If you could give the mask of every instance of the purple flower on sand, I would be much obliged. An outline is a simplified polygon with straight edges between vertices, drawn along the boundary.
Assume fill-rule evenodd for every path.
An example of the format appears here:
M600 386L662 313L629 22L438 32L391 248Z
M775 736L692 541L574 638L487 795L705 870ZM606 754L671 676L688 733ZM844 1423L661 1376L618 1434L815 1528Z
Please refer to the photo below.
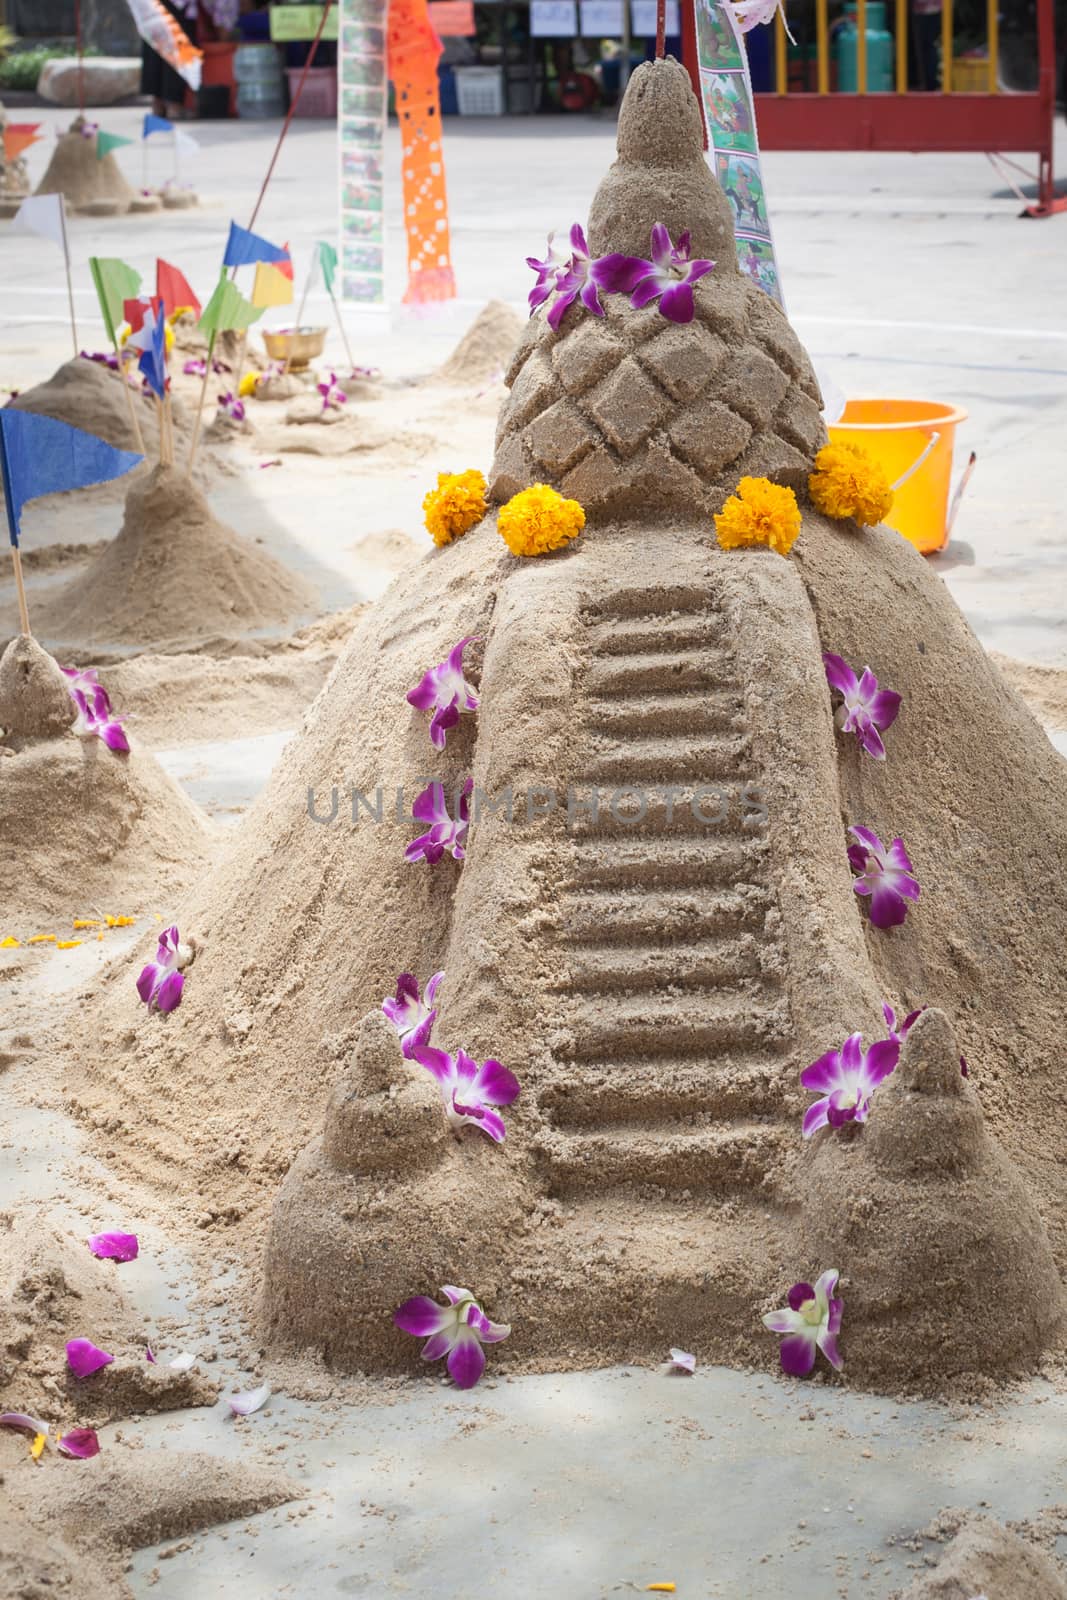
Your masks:
M457 814L455 821L449 814L443 785L436 782L430 784L415 800L412 807L412 820L431 824L429 831L411 842L405 850L405 859L410 863L424 860L431 865L436 864L448 849L456 860L464 860L466 839L469 825L469 796L473 788L473 779L468 777L458 795Z
M485 1359L482 1345L499 1342L507 1338L511 1330L509 1325L495 1324L487 1317L468 1290L446 1285L441 1289L450 1304L442 1308L426 1296L415 1296L404 1302L394 1314L394 1324L403 1331L427 1340L421 1352L423 1360L432 1361L447 1355L447 1370L458 1388L473 1388L484 1371Z
M121 723L114 715L106 690L98 683L95 669L61 668L68 680L68 691L77 711L77 717L71 730L80 737L99 737L110 750L119 753L129 753L129 744Z
M651 260L616 254L607 256L596 262L596 280L605 290L631 294L631 307L639 309L658 297L660 311L670 321L681 324L692 321L695 309L692 285L714 268L715 262L704 259L690 260L690 232L683 232L675 246L665 225L657 223L651 230Z
M85 359L95 363L102 364L112 369L117 370L119 366L119 360L115 352L88 352L82 349L79 353L80 359Z
M495 1142L504 1142L506 1130L503 1119L493 1107L510 1105L520 1094L520 1086L515 1076L498 1061L490 1059L479 1065L461 1049L453 1056L433 1046L415 1046L410 1056L429 1071L438 1083L449 1123L458 1131L467 1125L479 1128Z
M204 377L206 373L206 364L205 360L194 358L189 358L183 364L182 370L184 375L198 377Z
M137 981L138 994L150 1011L155 1008L164 1013L172 1012L180 1003L185 980L182 969L192 958L192 953L188 947L181 944L177 926L171 926L160 934L155 962L146 963Z
M89 1459L100 1453L100 1445L95 1429L72 1429L57 1437L56 1446L60 1454L77 1459Z
M75 1377L82 1378L89 1376L114 1361L114 1357L84 1338L77 1338L67 1342L66 1351L68 1365Z
M137 1235L115 1232L106 1232L92 1236L87 1240L88 1248L97 1258L113 1260L117 1262L127 1262L137 1258L139 1250Z
M337 381L336 374L331 372L328 381L320 382L317 386L318 391L323 398L323 411L338 409L347 403L347 395Z
M599 317L605 314L599 298L599 262L591 259L584 231L579 223L575 223L570 230L571 256L565 260L557 259L550 235L548 256L542 261L527 257L528 263L537 275L537 281L528 299L532 310L551 298L546 320L553 330L557 330L567 310L579 298L586 309Z
M416 1048L428 1044L437 1013L433 1008L437 990L444 977L443 971L433 975L427 984L424 998L420 998L418 980L413 974L399 974L395 999L387 997L382 1003L382 1011L399 1035L402 1054L411 1059Z
M788 1307L765 1315L762 1321L771 1331L785 1335L780 1346L780 1359L783 1372L793 1376L808 1376L814 1367L817 1349L821 1350L833 1367L840 1371L843 1364L837 1348L837 1335L841 1326L843 1301L832 1297L840 1273L831 1269L820 1276L815 1285L797 1283L788 1292Z
M670 1356L668 1367L669 1371L683 1373L691 1376L695 1375L696 1363L696 1358L694 1354L672 1347L669 1352Z
M240 422L245 419L245 407L243 401L231 392L227 392L216 397L221 411L235 421Z
M843 696L843 704L838 708L835 718L836 725L844 732L854 732L866 753L878 760L885 760L885 748L879 733L895 722L903 697L895 691L879 690L878 681L869 668L865 667L861 678L857 680L855 672L841 656L824 652L823 661L829 686Z
M850 1035L838 1051L829 1051L801 1072L802 1086L823 1096L808 1108L803 1121L803 1136L807 1138L826 1125L839 1128L849 1121L864 1122L869 1115L871 1099L876 1089L897 1066L901 1046L899 1040L892 1038L874 1043L867 1052L863 1051L861 1033Z
M417 685L409 691L406 698L411 705L419 709L434 709L430 725L430 741L437 750L445 748L448 730L458 724L461 712L476 710L480 702L463 675L463 655L466 645L477 640L477 636L466 636L453 647L445 661L429 669Z
M894 839L886 848L878 835L866 827L854 826L849 829L858 842L848 847L849 864L858 875L853 882L854 891L861 896L870 896L869 920L875 927L886 929L903 923L907 913L907 901L918 901L921 890L901 838Z

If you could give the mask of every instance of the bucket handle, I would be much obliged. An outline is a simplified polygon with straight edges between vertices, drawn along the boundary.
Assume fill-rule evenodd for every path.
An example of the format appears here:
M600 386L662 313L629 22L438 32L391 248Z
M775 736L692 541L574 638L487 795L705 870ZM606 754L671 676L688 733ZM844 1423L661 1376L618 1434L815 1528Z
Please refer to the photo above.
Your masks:
M952 497L946 521L946 527L945 538L947 542L958 513L961 501L974 470L976 463L976 452L972 451Z
M890 486L894 492L902 487L919 469L925 461L941 437L940 431L932 430L929 439L922 451L902 475L897 478Z

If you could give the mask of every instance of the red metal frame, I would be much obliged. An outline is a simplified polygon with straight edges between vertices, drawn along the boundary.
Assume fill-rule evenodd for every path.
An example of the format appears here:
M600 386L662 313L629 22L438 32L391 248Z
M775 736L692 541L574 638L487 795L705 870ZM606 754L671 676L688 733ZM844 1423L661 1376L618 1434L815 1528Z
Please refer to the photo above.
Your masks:
M906 152L1033 151L1039 156L1038 201L1022 214L1039 218L1067 211L1067 197L1056 194L1053 178L1053 134L1055 110L1055 44L1053 0L1038 0L1038 88L1031 94L883 93L866 95L834 93L823 95L801 92L755 95L760 147L770 150L873 150ZM690 5L683 5L683 55L699 95L695 34Z

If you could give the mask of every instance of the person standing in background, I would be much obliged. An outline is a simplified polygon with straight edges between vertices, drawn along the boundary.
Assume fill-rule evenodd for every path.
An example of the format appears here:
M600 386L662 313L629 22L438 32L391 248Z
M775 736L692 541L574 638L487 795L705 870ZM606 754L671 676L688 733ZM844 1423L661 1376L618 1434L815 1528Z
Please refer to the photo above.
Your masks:
M942 20L942 0L911 0L911 47L909 53L909 88L927 92L938 90L940 82L940 44Z

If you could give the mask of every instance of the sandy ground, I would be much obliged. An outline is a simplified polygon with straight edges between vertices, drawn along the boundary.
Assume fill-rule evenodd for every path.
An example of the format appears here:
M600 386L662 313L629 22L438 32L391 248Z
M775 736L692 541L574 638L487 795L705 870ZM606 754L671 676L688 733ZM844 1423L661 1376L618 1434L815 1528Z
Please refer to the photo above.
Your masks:
M603 1373L490 1379L470 1396L428 1382L299 1386L235 1428L218 1408L119 1423L100 1432L104 1449L198 1447L286 1466L306 1494L298 1504L138 1555L127 1578L138 1596L189 1597L466 1593L610 1595L670 1579L680 1595L781 1597L798 1592L886 1600L937 1554L912 1536L941 1505L987 1507L1001 1519L1032 1518L1062 1495L1067 1397L1040 1381L980 1408L950 1410L703 1368L692 1381L626 1367ZM814 355L848 394L909 394L957 402L971 413L958 442L980 459L951 547L937 566L973 625L1067 752L1063 427L1067 421L1067 322L1062 299L1063 221L1024 222L981 157L767 155L765 167L791 317ZM348 316L357 359L383 370L380 391L352 403L376 444L343 459L288 454L268 472L256 440L237 446L210 496L216 514L311 580L325 613L372 601L419 546L419 503L436 470L489 463L497 392L452 393L423 383L490 295L521 307L528 280L522 257L584 211L613 144L609 121L449 124L446 150L460 303L434 315ZM120 959L132 936L120 931L73 951L36 953L23 978L1 988L0 1059L10 1114L3 1129L0 1206L83 1235L108 1194L112 1224L139 1232L143 1255L121 1272L141 1315L234 1387L247 1387L260 1359L253 1332L234 1320L225 1263L199 1293L192 1264L202 1242L173 1236L155 1220L159 1208L113 1178L63 1113L34 1106L33 1030L45 1007L76 1003L107 959ZM230 687L213 680L206 726L145 689L138 733L200 805L225 822L235 821L259 789L330 665L335 642L320 638L293 655L270 655L251 672L236 663ZM259 124L198 127L201 210L149 219L70 223L83 346L103 343L85 264L88 254L119 255L149 272L157 250L206 290L215 272L234 196L245 219L274 133ZM71 353L61 269L48 244L4 233L1 389L38 382ZM333 129L296 124L258 226L295 242L297 259L335 226ZM117 531L119 499L103 492L34 506L25 517L25 546L93 545ZM388 189L393 307L403 286L399 190ZM130 135L142 113L127 108L102 115L107 130ZM171 669L190 699L209 688L196 665ZM67 562L31 573L31 599L72 569ZM389 173L400 159L395 127L389 132ZM10 609L10 587L0 582L0 622ZM310 314L325 318L327 302L312 293ZM50 133L66 116L37 111ZM328 355L341 363L340 339L331 332ZM120 152L138 179L137 150ZM272 693L291 662L289 691Z

